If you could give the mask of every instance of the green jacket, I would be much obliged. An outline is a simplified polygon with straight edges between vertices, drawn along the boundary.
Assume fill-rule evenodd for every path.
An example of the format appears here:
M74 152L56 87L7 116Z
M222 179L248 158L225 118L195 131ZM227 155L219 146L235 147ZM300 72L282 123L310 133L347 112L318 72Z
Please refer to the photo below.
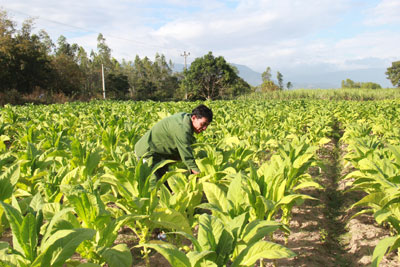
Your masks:
M193 134L194 133L191 121L191 114L181 112L163 119L155 124L135 145L135 153L139 158L145 155L145 157L154 157L162 159L181 159L189 169L199 172L199 170L195 162L191 146L195 141Z

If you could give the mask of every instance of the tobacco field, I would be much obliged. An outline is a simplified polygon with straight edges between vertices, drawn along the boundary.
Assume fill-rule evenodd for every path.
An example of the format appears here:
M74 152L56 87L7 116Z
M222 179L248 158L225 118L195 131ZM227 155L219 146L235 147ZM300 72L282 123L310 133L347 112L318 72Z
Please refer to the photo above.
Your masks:
M160 119L178 112L189 112L201 102L128 102L106 101L44 105L5 106L0 108L0 266L79 266L84 267L107 266L324 266L399 266L400 230L400 100L352 101L304 99L285 100L239 99L204 103L214 111L214 119L206 131L195 136L197 141L193 148L200 174L190 176L181 162L174 163L159 182L154 179L153 173L171 161L165 161L151 169L146 163L136 159L134 145L144 133ZM171 193L163 183L168 182Z

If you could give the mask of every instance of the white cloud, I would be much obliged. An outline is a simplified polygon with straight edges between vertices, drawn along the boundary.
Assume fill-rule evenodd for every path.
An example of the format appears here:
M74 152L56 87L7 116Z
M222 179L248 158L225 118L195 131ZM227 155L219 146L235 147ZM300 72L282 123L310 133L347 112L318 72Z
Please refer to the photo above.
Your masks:
M279 41L285 39L304 36L333 23L339 18L339 14L346 8L344 1L321 1L326 4L321 4L320 1L295 1L281 0L278 5L276 1L241 1L237 8L233 10L222 11L217 13L201 13L194 16L188 16L168 23L155 32L157 36L174 36L174 39L184 42L188 42L194 46L198 44L203 44L205 39L211 46L236 46L245 45L247 41L263 44Z
M124 0L112 1L100 0L72 1L24 0L0 0L0 5L10 9L20 21L27 14L39 17L37 24L38 29L45 28L55 41L60 34L66 36L68 42L81 44L89 53L91 49L96 49L97 33L102 32L115 58L133 60L136 54L153 59L156 52L164 54L174 62L183 62L181 55L185 50L190 52L189 62L211 50L216 55L222 55L230 62L247 65L262 72L268 66L278 69L291 68L304 69L304 66L322 66L326 68L347 69L382 64L400 54L398 46L400 37L389 30L363 28L361 32L356 33L343 39L338 39L334 37L314 39L317 34L336 27L344 15L360 9L360 0L259 0L221 0L217 1L177 0L138 0L132 1ZM383 0L372 9L361 11L369 16L368 25L382 25L386 23L398 23L400 19L400 0ZM363 60L375 57L383 61ZM362 20L354 23L362 24Z
M373 8L370 9L366 12L367 18L365 22L368 25L376 25L395 24L399 24L400 22L400 1L398 0L382 0L378 5Z

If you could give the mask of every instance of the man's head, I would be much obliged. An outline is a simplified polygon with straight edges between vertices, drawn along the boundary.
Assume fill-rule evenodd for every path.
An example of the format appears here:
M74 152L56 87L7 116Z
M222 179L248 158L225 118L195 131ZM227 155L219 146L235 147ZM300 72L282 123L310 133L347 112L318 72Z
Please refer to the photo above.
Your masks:
M206 106L202 104L193 109L192 111L191 118L193 128L196 133L199 133L207 129L208 125L212 122L213 117L213 113L211 109L210 109Z

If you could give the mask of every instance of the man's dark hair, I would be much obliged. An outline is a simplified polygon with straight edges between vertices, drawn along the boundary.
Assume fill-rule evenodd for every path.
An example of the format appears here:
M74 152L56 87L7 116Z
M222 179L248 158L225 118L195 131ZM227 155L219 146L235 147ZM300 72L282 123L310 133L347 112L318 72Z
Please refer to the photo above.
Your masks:
M192 115L195 115L197 119L198 117L199 119L205 117L206 117L209 123L211 123L213 118L213 113L211 109L210 109L206 106L202 104L192 110Z

